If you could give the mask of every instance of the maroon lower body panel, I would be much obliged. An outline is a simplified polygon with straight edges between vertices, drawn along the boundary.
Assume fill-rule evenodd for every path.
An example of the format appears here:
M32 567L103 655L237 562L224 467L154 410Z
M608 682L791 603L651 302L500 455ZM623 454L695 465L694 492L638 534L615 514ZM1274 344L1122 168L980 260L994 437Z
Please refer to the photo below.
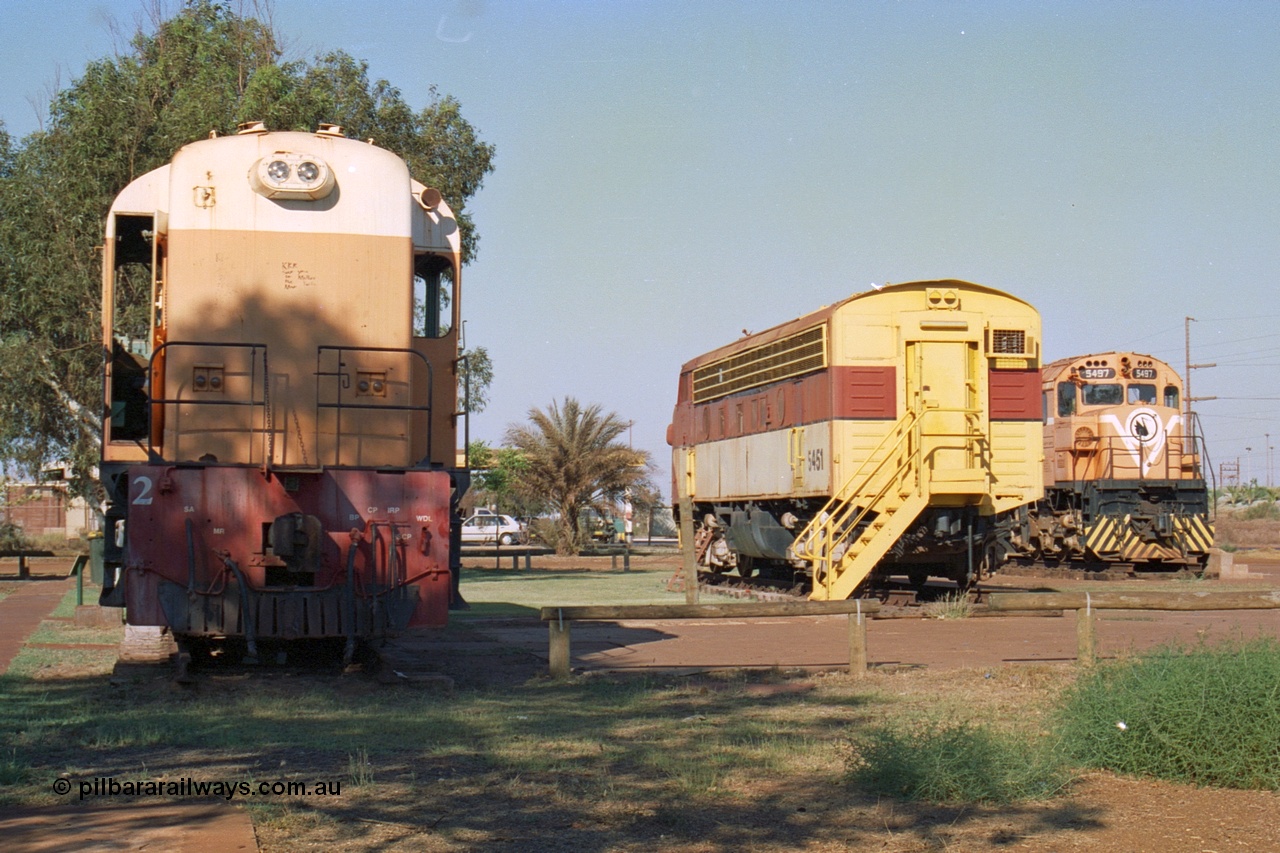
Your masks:
M408 627L445 625L450 594L449 559L450 476L444 471L380 471L353 469L295 472L226 466L181 467L144 465L130 468L124 578L128 624L167 626L178 635L233 636L249 639L362 638L385 636Z

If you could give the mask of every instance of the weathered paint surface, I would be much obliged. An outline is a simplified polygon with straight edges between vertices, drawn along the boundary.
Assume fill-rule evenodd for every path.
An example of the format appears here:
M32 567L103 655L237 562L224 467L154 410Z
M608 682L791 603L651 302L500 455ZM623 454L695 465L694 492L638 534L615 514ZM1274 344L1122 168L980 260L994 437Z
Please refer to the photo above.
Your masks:
M141 625L168 625L160 594L164 581L181 587L191 598L222 597L225 590L238 600L237 579L227 560L235 563L254 597L268 599L340 593L347 585L347 561L355 530L355 599L361 608L374 609L378 598L400 588L417 600L403 627L445 624L448 598L449 480L446 473L433 471L380 472L335 469L320 473L286 473L265 478L259 469L225 467L185 468L143 465L131 470L125 571L129 622ZM318 557L313 575L291 576L269 544L268 529L276 519L296 513L319 519ZM342 636L347 625L341 619L327 629L309 625L305 636ZM258 624L257 636L287 636L289 629Z

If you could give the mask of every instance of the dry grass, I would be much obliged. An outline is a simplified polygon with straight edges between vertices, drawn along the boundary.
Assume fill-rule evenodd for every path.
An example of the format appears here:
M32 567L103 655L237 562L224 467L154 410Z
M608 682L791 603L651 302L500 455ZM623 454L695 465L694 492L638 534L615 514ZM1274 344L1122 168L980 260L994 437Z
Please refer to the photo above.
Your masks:
M1220 512L1215 522L1215 540L1217 545L1227 550L1235 550L1248 549L1252 551L1264 551L1274 554L1280 546L1280 521L1271 519L1243 519L1238 512Z

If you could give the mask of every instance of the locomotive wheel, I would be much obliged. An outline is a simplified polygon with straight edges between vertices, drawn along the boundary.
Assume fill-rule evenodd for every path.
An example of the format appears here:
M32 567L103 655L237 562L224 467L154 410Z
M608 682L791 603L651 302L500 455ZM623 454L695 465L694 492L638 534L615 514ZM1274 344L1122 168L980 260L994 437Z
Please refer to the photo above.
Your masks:
M757 569L754 563L754 559L750 557L740 556L737 568L739 575L744 578L750 578L756 576Z

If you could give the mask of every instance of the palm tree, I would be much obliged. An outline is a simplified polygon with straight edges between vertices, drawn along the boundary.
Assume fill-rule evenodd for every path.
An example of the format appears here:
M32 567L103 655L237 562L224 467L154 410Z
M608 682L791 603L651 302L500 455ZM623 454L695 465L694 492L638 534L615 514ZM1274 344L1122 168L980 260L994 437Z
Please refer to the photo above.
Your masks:
M555 546L560 554L575 554L581 545L577 522L581 512L591 506L601 506L618 500L628 488L644 483L650 462L648 452L635 450L616 440L630 425L615 413L603 414L599 405L582 406L575 398L566 397L561 407L554 402L545 410L530 409L528 424L508 427L506 443L522 452L527 466L517 475L515 490L527 497L548 500L559 513Z

